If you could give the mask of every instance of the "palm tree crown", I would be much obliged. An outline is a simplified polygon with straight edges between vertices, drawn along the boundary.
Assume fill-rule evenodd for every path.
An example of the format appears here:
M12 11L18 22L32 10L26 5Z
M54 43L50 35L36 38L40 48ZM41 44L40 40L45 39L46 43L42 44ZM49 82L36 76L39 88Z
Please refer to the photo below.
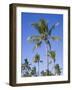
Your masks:
M34 58L33 61L36 63L40 61L40 55L37 53Z

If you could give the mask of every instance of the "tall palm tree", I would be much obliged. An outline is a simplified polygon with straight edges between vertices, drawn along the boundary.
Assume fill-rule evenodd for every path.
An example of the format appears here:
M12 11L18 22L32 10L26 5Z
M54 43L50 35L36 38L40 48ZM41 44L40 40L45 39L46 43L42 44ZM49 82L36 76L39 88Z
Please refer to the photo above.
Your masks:
M55 74L55 66L56 56L56 52L54 51L48 51L48 56L51 57L54 63L53 69L54 71L54 76Z
M38 63L38 77L39 75L39 63L43 61L40 60L40 55L37 53L33 59L34 62L37 63Z
M33 35L29 37L28 36L28 40L34 43L35 43L35 45L33 49L34 50L39 47L40 47L43 42L45 43L46 49L46 54L47 66L47 70L49 70L49 68L48 61L49 63L48 59L48 55L47 54L48 50L51 50L51 46L50 39L54 40L58 40L60 38L56 36L52 36L53 29L55 29L55 28L59 23L58 22L52 25L50 29L49 30L48 23L45 19L40 19L39 21L32 24L33 27L38 31L39 35Z

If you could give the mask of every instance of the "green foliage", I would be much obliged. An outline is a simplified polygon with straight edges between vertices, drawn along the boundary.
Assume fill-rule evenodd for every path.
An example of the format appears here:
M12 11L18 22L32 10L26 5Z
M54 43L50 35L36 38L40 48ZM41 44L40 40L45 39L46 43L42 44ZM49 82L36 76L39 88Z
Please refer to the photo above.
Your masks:
M56 23L51 26L51 28L48 27L48 22L44 19L41 18L38 22L36 22L32 23L32 26L38 31L39 35L33 35L28 37L27 39L29 42L34 43L34 46L33 51L38 48L41 47L42 43L44 42L45 43L47 47L45 48L47 48L46 51L47 55L48 53L47 58L47 62L48 60L47 66L48 64L47 69L46 71L42 70L41 73L42 76L50 76L54 75L54 73L51 73L53 72L49 70L48 66L51 65L52 62L50 61L49 63L48 57L52 58L53 62L54 60L54 64L55 64L56 56L56 52L51 50L52 48L51 41L50 43L51 38L53 40L60 40L60 38L56 36L52 36L52 33L53 31L56 27L57 26L59 25L59 22ZM37 76L41 75L39 73L39 64L40 66L39 62L40 63L44 62L40 60L40 56L37 52L33 59L33 62L38 64L38 74L37 75L36 68L37 67L32 67L32 69L27 59L25 59L25 63L22 64L22 69L24 72L24 74L22 75L27 76L35 76L39 75ZM59 76L61 74L60 70L60 66L59 65L54 65L56 66L52 68L55 68L55 73L57 73Z
M27 38L28 41L38 43L41 39L41 37L36 35L33 35Z
M33 49L33 51L37 48L41 47L42 41L38 41L40 42L36 43Z
M32 26L36 28L40 34L46 34L44 33L48 32L48 25L45 19L40 19L39 22L35 23L32 24Z
M23 72L23 76L30 76L29 73L31 69L30 65L32 64L29 64L27 57L24 61L24 62L21 66L21 71Z
M38 63L38 76L39 74L39 63L43 63L42 59L41 61L40 59L40 55L38 53L34 56L33 61L34 63Z
M40 55L37 53L33 59L34 62L36 63L40 61Z
M56 64L55 67L55 74L60 75L61 75L61 69L59 65L60 64Z
M53 29L55 29L55 27L59 25L59 22L56 22L58 23L53 24L49 30L48 35L51 36L52 34Z
M55 51L48 51L48 56L50 56L54 61L55 63L55 59L56 55Z
M53 76L53 73L51 71L47 70L45 71L41 71L41 75L44 76Z
M23 64L20 66L23 68L21 68L23 75L21 76L25 77L38 76L37 72L36 71L36 67L32 67L32 69L30 65L32 64L29 64L28 59L25 59ZM54 68L55 68L55 75L60 75L61 75L62 71L62 68L60 68L59 64L56 64ZM41 72L41 76L53 76L54 74L53 75L52 71L46 70L47 71L42 70ZM39 60L40 59L39 54L36 54L36 60ZM42 63L44 61L39 61ZM38 62L36 61L35 61L36 63ZM48 63L51 64L51 63L52 62Z
M32 67L31 72L32 77L33 76L37 76L36 73L36 67Z
M44 76L46 75L44 71L41 71L41 75Z
M32 25L35 29L36 27L37 32L38 30L39 35L33 35L27 38L29 39L26 40L30 40L29 41L34 43L35 45L33 49L33 51L37 48L41 47L41 45L43 41L49 46L49 47L51 51L51 44L49 39L51 38L52 40L58 40L58 37L53 36L51 37L51 35L54 28L55 30L55 28L59 23L58 22L53 25L52 26L49 30L48 25L48 24L46 20L41 18L38 22L32 23Z
M52 40L60 40L60 37L56 36L52 36L52 38L51 36Z

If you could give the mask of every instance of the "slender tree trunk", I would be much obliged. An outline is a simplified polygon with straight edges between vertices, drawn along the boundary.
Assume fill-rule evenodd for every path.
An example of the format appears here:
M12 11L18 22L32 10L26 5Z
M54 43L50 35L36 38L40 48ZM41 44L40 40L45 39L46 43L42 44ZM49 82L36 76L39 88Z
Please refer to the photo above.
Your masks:
M46 43L46 54L47 66L47 71L49 72L49 65L48 62L49 64L48 55L48 45ZM50 73L48 73L48 74L49 74Z
M38 63L38 77L39 75L39 61Z
M55 60L54 62L54 76L55 74Z

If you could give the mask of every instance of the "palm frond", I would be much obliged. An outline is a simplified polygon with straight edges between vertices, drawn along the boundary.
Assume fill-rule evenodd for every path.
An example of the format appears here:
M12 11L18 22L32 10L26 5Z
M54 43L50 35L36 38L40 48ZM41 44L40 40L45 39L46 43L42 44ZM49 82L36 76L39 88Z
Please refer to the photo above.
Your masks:
M61 38L57 36L52 36L51 39L54 40L60 40Z
M33 61L34 62L36 63L40 61L40 55L38 53L34 56Z
M55 51L48 51L48 56L50 56L54 61L55 62L56 55Z
M54 24L53 24L48 33L48 35L52 36L51 35L54 28L55 30L55 27L59 25L59 22L58 22Z
M40 41L41 40L41 36L33 36L35 35L28 37L27 39L28 41L36 43Z
M33 51L37 48L39 48L41 46L42 42L43 41L40 41L36 43L33 49Z
M51 49L51 44L49 40L48 40L45 42L49 45L50 51Z
M32 26L38 30L39 28L39 27L38 23L32 23Z
M38 30L39 34L43 34L48 33L48 24L46 20L45 19L41 19L36 23L32 23L32 26Z
M48 24L47 20L43 19L40 19L41 27L41 28L44 34L45 33L47 32L48 34Z
M32 26L37 30L40 35L41 33L41 29L39 25L39 23L32 23Z

